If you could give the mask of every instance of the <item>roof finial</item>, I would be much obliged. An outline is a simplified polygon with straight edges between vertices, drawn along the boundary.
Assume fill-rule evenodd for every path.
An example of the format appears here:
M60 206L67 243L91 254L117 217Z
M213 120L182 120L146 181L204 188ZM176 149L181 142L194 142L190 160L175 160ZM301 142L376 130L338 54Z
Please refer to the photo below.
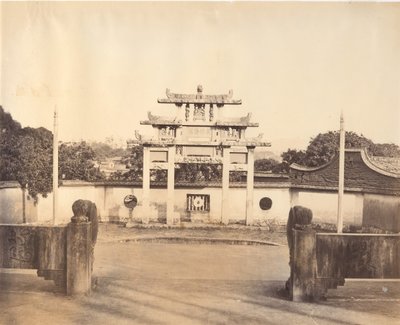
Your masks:
M203 91L203 89L202 85L198 85L197 87L197 91L200 95Z

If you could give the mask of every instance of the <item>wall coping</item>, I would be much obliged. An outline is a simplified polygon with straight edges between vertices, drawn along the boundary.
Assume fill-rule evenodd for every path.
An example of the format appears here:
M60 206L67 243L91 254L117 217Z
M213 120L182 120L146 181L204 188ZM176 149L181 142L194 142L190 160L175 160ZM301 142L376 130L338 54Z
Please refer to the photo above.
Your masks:
M275 182L267 183L254 181L254 188L262 189L263 188L269 189L273 188L280 189L298 190L328 192L337 192L337 187L333 186L302 185L295 185L288 182ZM94 187L117 187L142 188L142 182L95 182L73 181L64 181L60 187L74 187L78 186L89 187L93 186ZM400 196L400 191L395 191L391 188L382 188L378 189L370 188L344 187L346 192L376 194L395 196ZM222 184L217 182L209 183L188 183L181 183L175 184L175 188L221 188ZM20 188L18 182L0 182L0 189L15 188ZM246 188L246 182L231 182L229 188ZM166 182L160 182L156 183L151 183L151 188L166 188L167 186Z
M395 191L391 188L378 188L380 189L372 188L367 188L345 187L344 190L346 192L350 192L364 194L364 193L369 194L377 194L395 196L400 196L400 192L399 191ZM333 192L337 193L338 189L337 186L326 186L306 185L291 185L289 189L294 190L317 191L322 192L320 191L329 192Z
M360 236L369 237L400 237L400 234L396 233L390 234L384 234L366 233L326 233L316 232L316 235L319 236L357 236L362 237Z
M0 181L0 189L7 188L20 188L20 184L16 181Z

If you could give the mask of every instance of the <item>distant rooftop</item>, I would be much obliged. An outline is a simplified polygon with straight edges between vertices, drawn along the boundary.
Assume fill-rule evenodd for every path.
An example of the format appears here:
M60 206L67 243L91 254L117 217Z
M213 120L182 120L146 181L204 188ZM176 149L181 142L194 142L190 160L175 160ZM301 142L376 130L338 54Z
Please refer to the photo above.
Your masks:
M395 174L400 174L400 158L385 157L375 156L370 156L369 158L377 167Z

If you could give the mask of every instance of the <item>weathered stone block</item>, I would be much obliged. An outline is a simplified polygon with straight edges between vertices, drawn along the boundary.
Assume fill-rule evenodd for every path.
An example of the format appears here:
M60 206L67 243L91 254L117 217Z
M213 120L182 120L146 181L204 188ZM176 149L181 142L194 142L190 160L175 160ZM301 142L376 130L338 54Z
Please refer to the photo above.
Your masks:
M67 234L67 295L76 295L89 294L91 291L92 255L92 242L91 240L92 236L90 222L72 223L72 222L68 225Z

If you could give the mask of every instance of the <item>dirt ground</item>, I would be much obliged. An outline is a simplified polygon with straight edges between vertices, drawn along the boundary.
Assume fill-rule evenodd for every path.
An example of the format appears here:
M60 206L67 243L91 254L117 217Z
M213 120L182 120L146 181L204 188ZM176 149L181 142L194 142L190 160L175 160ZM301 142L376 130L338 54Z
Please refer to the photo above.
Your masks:
M90 296L74 298L55 292L55 284L37 277L34 270L0 270L0 324L199 324L400 324L400 282L362 281L347 281L345 286L329 292L328 300L318 303L295 303L287 300L282 289L289 273L287 248L284 233L270 233L250 228L245 229L232 227L223 231L217 227L210 229L200 227L173 228L149 226L137 228L126 228L113 224L102 224L95 252L94 275L98 282ZM198 238L241 239L234 246L218 241L212 245L207 241ZM270 245L263 242L278 242L279 246ZM176 238L185 238L178 243Z

